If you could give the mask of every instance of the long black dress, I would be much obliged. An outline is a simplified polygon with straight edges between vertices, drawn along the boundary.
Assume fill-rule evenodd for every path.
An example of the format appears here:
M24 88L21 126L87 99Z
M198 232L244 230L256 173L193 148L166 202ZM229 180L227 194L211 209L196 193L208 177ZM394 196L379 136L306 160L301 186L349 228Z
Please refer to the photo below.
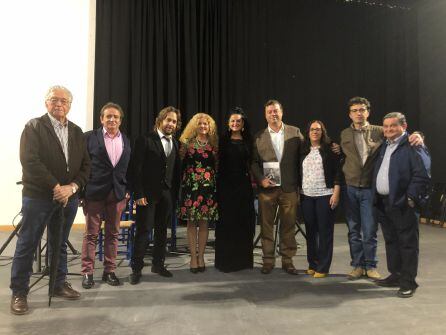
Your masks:
M249 153L247 145L241 140L224 140L220 143L219 154L219 170L217 176L217 195L219 206L219 221L216 226L215 235L215 267L221 271L226 272L236 271L253 267L253 241L255 230L255 213L253 201L253 192L249 172Z

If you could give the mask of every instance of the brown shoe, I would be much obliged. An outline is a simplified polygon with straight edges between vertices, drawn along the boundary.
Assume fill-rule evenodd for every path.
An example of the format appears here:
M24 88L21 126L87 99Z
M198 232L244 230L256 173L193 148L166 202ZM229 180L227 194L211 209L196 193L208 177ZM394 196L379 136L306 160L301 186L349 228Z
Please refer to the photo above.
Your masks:
M379 273L375 268L370 268L372 269L368 269L366 272L367 277L371 279L376 281L377 280L381 279L381 275Z
M360 279L364 274L365 276L365 271L364 269L360 267L357 267L353 269L352 270L347 276L349 280L355 280Z
M261 273L264 274L270 274L272 271L274 267L274 265L272 264L263 264L262 268L261 269Z
M64 282L63 286L56 288L55 288L53 297L57 297L70 300L76 300L80 298L81 294L77 291L72 288L70 283L66 282Z
M285 263L287 264L282 264L282 268L287 274L294 275L298 275L298 271L294 266L292 263Z
M22 315L27 313L28 311L27 296L25 295L12 295L10 309L11 313L17 315Z

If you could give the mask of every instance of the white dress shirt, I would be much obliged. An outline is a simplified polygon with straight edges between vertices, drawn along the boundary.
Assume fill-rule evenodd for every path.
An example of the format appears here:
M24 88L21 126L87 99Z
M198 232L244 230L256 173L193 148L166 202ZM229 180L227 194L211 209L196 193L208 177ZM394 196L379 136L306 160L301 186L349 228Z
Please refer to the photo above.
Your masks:
M162 133L158 128L157 130L158 134L160 137L166 157L168 157L172 149L172 135L166 135Z
M272 144L277 158L277 161L280 162L282 157L284 145L284 125L282 121L282 125L278 132L276 132L268 126L268 130L271 137Z

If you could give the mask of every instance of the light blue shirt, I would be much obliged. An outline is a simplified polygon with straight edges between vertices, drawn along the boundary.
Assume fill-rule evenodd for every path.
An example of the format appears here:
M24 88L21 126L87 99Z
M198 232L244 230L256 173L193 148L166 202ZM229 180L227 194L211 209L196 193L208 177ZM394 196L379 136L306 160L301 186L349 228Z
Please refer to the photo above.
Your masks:
M400 136L392 141L388 140L386 141L387 145L385 152L384 157L377 175L376 184L376 189L378 194L383 195L389 195L390 190L389 189L389 174L390 160L392 153L396 150L402 138L406 133L405 132Z

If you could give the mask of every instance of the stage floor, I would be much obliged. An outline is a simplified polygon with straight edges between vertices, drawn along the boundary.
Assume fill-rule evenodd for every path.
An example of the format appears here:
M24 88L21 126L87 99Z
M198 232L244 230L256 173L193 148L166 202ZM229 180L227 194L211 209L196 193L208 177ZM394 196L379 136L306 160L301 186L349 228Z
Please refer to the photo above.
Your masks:
M48 309L47 281L43 280L34 288L28 297L30 313L24 316L15 316L9 313L10 296L9 283L12 256L15 246L15 238L0 258L0 334L84 334L158 334L169 335L192 334L239 334L243 335L296 334L430 334L444 334L446 327L446 229L424 225L420 225L420 260L418 282L420 286L413 298L403 299L396 297L396 289L380 288L367 279L348 281L346 275L350 270L349 264L350 258L345 224L336 224L335 229L335 241L334 254L330 277L323 279L315 279L303 273L307 266L304 238L298 235L300 247L293 261L302 274L297 276L287 275L278 267L269 275L260 274L261 255L260 249L256 249L256 269L226 274L213 269L213 247L208 247L206 257L207 265L206 272L198 274L189 273L188 255L171 255L166 259L166 263L175 276L167 279L151 273L149 266L143 270L142 282L134 287L128 283L129 266L127 261L122 260L116 272L123 283L119 288L101 284L102 266L98 263L95 275L96 285L93 289L85 290L81 288L81 277L71 275L68 280L83 293L80 301L65 301L55 298ZM387 275L383 240L380 232L378 245L379 269L382 275ZM78 250L81 246L82 232L74 230L69 239ZM70 272L80 272L80 256L70 256ZM179 250L183 249L185 229L179 228ZM6 239L9 232L0 232L0 246ZM280 258L276 264L280 266Z

